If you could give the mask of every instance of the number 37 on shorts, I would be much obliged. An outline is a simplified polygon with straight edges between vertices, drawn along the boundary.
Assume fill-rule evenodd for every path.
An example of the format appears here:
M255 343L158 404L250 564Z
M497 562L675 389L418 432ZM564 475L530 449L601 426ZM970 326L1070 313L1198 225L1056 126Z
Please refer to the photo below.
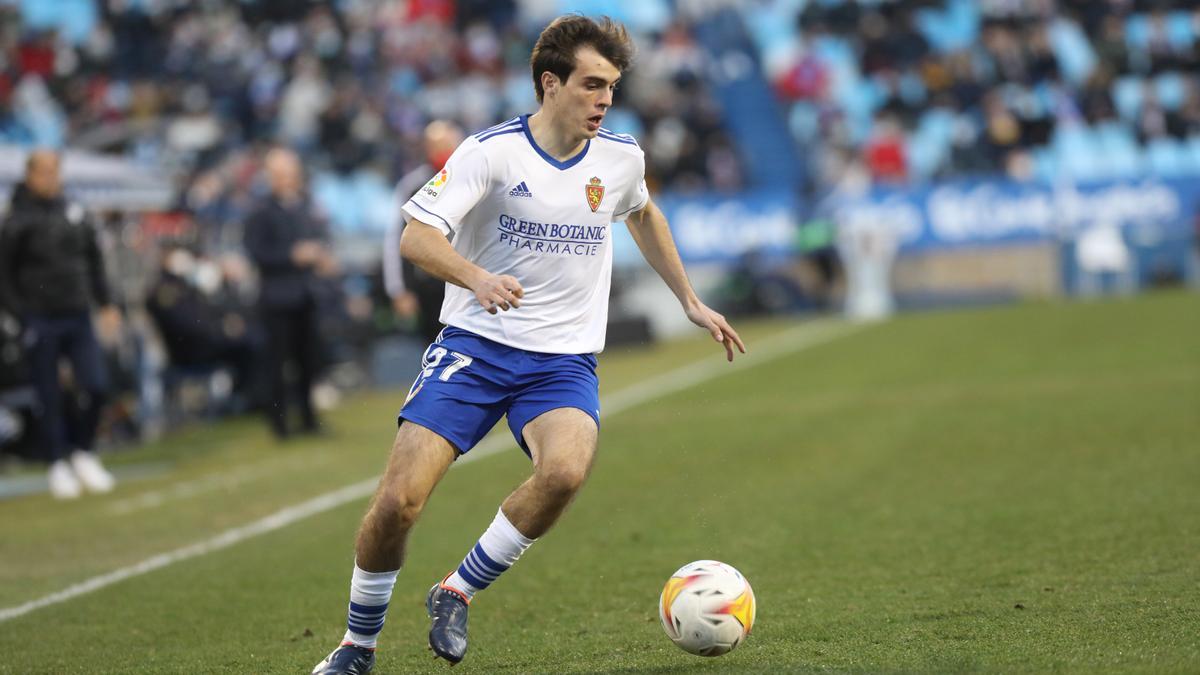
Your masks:
M434 376L440 366L442 371L436 378L446 383L457 372L469 366L473 361L472 357L448 350L435 344L430 346L422 360L423 369L411 388L405 400L405 405L419 392L427 379ZM447 364L441 363L449 357Z

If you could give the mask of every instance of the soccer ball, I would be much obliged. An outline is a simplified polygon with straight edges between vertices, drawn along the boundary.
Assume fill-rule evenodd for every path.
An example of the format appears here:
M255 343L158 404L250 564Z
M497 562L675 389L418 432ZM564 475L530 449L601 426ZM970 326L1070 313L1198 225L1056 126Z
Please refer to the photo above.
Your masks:
M701 560L684 565L669 578L660 597L660 618L667 636L684 651L701 656L718 656L733 650L750 633L755 615L755 598L749 582L734 567L718 561Z

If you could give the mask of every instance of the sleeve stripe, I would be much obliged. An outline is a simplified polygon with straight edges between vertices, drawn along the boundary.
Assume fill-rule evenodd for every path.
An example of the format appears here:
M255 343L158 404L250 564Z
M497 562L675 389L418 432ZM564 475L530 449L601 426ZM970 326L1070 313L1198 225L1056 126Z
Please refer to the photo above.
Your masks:
M410 199L405 206L411 205L415 206L422 211L438 219L449 230L453 230L453 229L445 218L427 209L414 200Z
M638 146L637 142L627 137L623 137L612 134L607 134L602 131L598 133L598 137L615 142L632 145L636 147Z
M619 214L614 214L613 219L618 222L634 212L644 208L649 201L649 195L647 194L645 199L635 206L630 208Z
M483 136L475 136L480 143L496 136L514 133L520 133L524 130L519 126L507 128L489 133Z
M633 135L614 132L606 128L602 127L599 129L599 133L606 134L610 136L627 140L635 140Z
M511 125L520 123L519 116L511 119L478 132L473 135L477 138Z

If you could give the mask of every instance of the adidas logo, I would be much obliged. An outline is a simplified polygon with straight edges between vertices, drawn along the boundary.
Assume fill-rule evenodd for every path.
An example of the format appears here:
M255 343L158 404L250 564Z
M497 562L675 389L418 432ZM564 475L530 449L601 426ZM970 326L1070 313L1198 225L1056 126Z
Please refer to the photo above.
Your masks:
M532 194L523 180L507 194L510 196L517 197L524 197L531 198Z

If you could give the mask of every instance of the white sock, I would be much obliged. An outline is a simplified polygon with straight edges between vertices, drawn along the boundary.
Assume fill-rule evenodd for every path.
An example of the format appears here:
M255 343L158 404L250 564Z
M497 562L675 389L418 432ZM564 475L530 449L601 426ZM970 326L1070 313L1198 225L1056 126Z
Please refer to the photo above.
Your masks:
M528 547L537 540L525 537L511 523L500 509L491 524L455 571L442 583L461 592L470 600L477 591L487 587L515 562Z
M374 573L363 570L355 564L352 578L348 618L348 629L343 639L343 644L351 643L364 648L375 649L378 634L383 627L390 598L399 570Z

